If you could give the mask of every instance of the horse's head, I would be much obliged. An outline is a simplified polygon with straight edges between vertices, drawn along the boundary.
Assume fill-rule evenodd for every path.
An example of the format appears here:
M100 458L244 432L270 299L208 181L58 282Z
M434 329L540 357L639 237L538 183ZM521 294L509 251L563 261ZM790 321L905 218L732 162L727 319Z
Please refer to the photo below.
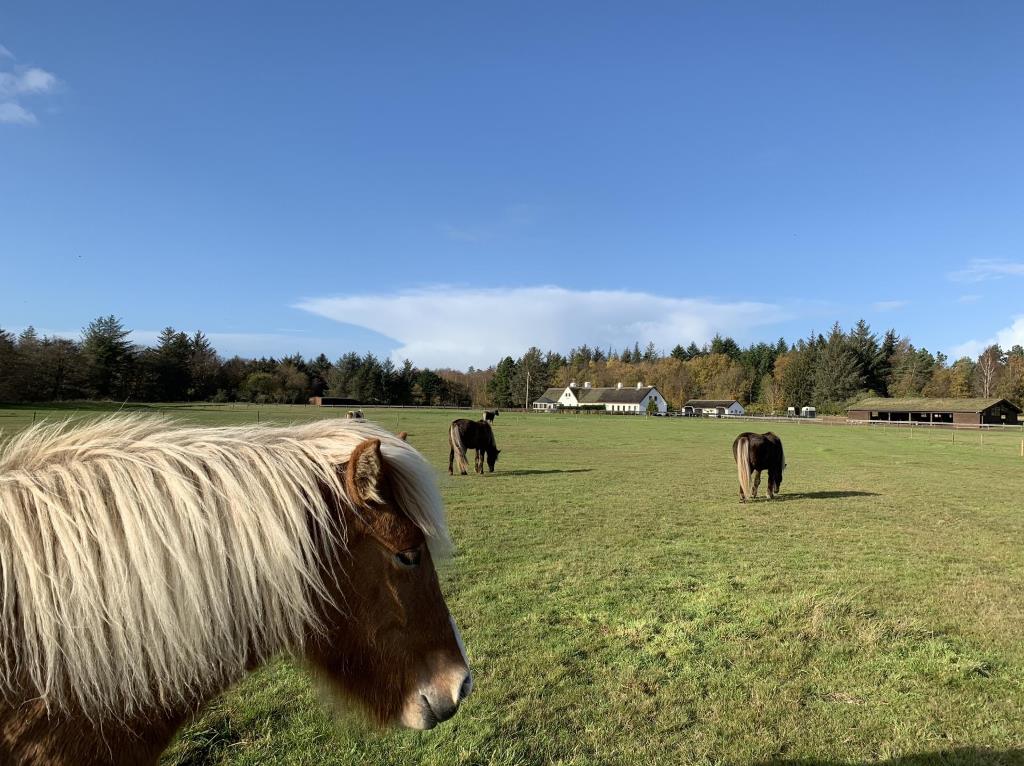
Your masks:
M486 455L487 464L490 472L494 472L495 465L501 450L493 446L491 449L487 450Z
M440 590L437 574L423 533L395 501L389 469L382 455L380 439L369 439L358 445L344 467L344 488L353 506L344 511L347 530L347 551L340 551L333 562L337 571L326 579L335 591L325 612L326 630L314 637L307 648L307 657L344 696L362 704L382 724L397 723L413 729L428 729L454 715L463 699L472 691L472 680L462 642Z

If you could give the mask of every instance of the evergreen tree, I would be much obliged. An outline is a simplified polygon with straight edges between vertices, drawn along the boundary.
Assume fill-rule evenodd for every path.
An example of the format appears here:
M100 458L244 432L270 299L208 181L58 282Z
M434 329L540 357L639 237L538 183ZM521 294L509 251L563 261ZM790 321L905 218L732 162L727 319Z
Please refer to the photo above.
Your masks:
M513 387L513 382L517 374L517 365L511 356L507 356L496 366L494 374L488 384L487 389L491 405L504 408L514 406L512 391Z
M121 399L126 398L132 382L132 369L135 359L135 351L128 339L131 331L125 328L120 319L111 314L94 320L83 330L82 349L83 358L86 366L86 379L89 397L99 399Z
M840 325L836 322L824 346L817 354L814 378L814 397L815 405L821 412L838 412L843 404L849 399L862 387L864 379L861 366L856 351L852 348Z

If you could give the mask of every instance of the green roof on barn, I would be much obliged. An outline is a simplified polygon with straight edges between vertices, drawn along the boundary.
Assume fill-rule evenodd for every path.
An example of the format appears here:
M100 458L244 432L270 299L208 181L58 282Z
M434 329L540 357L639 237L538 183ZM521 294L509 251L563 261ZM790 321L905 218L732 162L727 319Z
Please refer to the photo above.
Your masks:
M981 413L999 403L1004 402L1020 413L1020 408L1003 398L890 398L876 397L862 400L849 407L848 411L909 412L936 412Z

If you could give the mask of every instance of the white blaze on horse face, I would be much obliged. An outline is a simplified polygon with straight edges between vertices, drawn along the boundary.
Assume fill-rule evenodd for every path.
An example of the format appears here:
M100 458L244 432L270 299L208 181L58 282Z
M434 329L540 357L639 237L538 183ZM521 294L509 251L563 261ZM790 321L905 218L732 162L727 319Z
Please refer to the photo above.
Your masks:
M429 679L412 693L403 708L400 718L401 724L408 728L420 730L430 729L454 715L462 701L472 693L473 683L465 647L453 618L449 617L453 634L459 650L461 661L452 663L451 654L439 659L438 667L431 672Z
M454 621L454 618L449 615L452 630L457 642L466 671L464 679L454 693L455 699L465 699L472 691L473 682L472 675L465 646L460 633Z

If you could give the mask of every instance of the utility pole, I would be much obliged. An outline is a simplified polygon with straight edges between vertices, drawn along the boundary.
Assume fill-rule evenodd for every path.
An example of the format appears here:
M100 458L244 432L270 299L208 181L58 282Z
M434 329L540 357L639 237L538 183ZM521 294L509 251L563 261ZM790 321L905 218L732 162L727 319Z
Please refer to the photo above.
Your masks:
M528 412L529 406L529 396L530 376L530 372L527 366L526 377L526 400L524 404L524 410Z

